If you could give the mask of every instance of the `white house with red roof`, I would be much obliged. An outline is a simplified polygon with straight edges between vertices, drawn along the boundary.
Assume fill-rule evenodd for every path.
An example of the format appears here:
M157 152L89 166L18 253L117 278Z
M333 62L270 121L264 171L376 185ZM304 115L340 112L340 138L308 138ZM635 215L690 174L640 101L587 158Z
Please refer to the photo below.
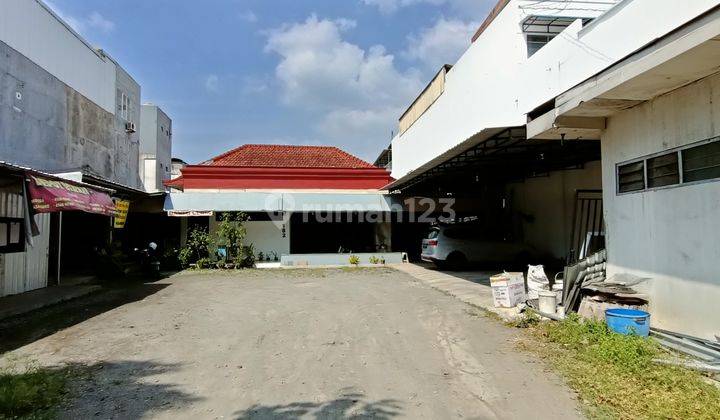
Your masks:
M223 212L243 211L249 215L246 242L254 245L256 251L273 257L277 255L337 253L343 251L358 253L389 251L391 246L390 220L386 216L391 210L391 199L384 187L394 181L387 169L377 167L335 147L325 146L268 145L246 144L196 165L188 165L182 169L180 176L165 183L171 190L166 199L165 208L169 215L183 217L183 230L190 224L206 224L212 234Z

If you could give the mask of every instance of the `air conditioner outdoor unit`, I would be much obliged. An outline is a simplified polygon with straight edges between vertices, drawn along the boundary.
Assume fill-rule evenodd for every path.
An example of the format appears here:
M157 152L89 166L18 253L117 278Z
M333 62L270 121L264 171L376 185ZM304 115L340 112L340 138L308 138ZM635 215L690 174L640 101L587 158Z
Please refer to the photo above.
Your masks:
M135 123L131 122L126 122L125 126L126 132L131 133L137 132L136 131L136 127Z

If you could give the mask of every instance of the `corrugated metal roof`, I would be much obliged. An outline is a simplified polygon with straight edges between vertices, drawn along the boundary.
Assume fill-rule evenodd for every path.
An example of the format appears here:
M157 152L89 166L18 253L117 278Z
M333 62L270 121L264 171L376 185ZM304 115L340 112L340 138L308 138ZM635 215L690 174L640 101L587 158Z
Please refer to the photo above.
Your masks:
M111 193L115 192L115 190L83 182L72 180L53 174L41 171L31 168L4 161L0 161L0 167L7 169L14 172L29 172L65 182L71 183L77 185L94 189Z

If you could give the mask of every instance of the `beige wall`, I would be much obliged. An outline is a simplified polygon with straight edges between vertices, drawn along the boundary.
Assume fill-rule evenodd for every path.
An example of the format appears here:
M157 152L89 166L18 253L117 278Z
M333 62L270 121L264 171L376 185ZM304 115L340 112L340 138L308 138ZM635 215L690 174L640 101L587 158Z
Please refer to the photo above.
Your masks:
M599 161L587 163L583 169L552 172L549 176L529 179L521 183L515 183L508 186L508 194L512 201L511 205L514 209L534 218L532 222L523 222L524 237L526 242L541 251L549 253L556 258L565 258L569 249L576 189L601 189L601 166Z
M616 195L616 167L618 163L720 135L720 75L715 75L619 114L609 119L607 129L602 139L603 182L608 244L609 275L627 272L653 279L642 289L651 296L650 308L653 326L713 339L714 334L720 334L720 236L720 182L715 181L637 193Z

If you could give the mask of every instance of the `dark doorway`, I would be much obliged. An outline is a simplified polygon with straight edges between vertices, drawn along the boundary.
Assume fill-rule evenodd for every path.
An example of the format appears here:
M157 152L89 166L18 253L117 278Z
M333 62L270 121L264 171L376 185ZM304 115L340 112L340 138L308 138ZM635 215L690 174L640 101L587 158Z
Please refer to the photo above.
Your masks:
M341 248L346 252L375 252L375 222L368 221L358 213L296 213L291 216L290 225L290 250L292 254L323 253L338 253Z

